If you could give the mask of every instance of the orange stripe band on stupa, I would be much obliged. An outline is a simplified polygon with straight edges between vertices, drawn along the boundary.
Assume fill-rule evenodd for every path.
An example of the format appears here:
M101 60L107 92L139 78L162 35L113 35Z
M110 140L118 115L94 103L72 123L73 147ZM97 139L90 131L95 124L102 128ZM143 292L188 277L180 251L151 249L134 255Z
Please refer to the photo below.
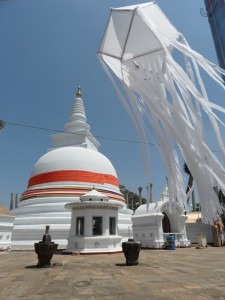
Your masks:
M33 188L29 189L23 193L20 199L20 201L22 201L33 198L54 197L80 197L92 190L92 189L85 187L75 187L75 188L67 186L55 187L43 186L45 187L37 188ZM110 191L103 189L98 189L96 190L108 196L111 200L116 200L121 202L125 202L124 195L119 192Z
M59 170L61 171L56 171L48 172L36 175L30 178L28 183L28 187L35 185L47 183L52 182L86 182L102 184L110 184L119 187L119 183L117 178L115 176L107 174L103 174L92 172L87 171L69 170Z

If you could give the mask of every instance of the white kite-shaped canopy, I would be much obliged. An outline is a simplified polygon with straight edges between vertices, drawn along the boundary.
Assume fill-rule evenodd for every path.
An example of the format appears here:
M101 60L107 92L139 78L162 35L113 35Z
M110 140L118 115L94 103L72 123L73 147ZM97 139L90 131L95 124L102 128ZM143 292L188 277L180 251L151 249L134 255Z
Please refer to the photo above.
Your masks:
M225 74L225 72L190 48L183 35L176 30L154 1L144 4L112 9L101 44L98 51L98 56L104 69L109 76L121 100L133 121L144 148L145 158L147 157L148 140L151 135L150 127L154 129L157 145L167 172L170 195L170 202L179 201L186 207L187 203L186 187L183 175L183 165L180 161L180 152L194 178L197 187L202 210L203 221L213 223L218 217L222 210L215 191L215 187L225 192L225 170L208 145L203 123L202 112L206 115L213 130L221 154L225 162L225 150L219 126L225 126L216 114L216 111L225 112L223 108L209 100L199 70L198 65L202 67L208 74L224 88L220 73ZM184 56L184 69L173 56L173 48ZM126 97L112 75L111 71L120 81L128 96Z
M151 54L162 51L163 49L163 43L168 49L172 49L172 45L164 35L160 36L160 40L154 32L146 23L142 16L139 15L138 10L142 9L146 15L147 18L150 18L154 26L163 27L167 36L168 36L175 40L179 38L179 33L155 3L151 2L146 4L136 5L119 8L112 8L111 13L102 42L99 49L98 53L104 60L119 79L125 80L126 73L123 72L123 64L125 64L131 60Z

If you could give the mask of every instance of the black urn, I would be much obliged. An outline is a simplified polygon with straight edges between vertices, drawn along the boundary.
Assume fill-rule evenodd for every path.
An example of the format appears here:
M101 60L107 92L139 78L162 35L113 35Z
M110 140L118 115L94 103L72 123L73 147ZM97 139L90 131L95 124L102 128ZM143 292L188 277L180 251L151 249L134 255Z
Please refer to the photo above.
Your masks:
M43 239L37 243L34 244L35 248L35 252L37 253L38 258L38 262L37 266L38 268L47 267L51 267L51 260L55 251L57 250L58 245L51 241L51 237L49 233L49 229L50 227L51 226L47 225L45 234L43 235Z
M128 241L122 243L122 249L124 253L124 255L126 259L126 265L129 266L136 265L140 262L138 261L139 257L139 253L141 249L141 243L136 241L133 239L128 239Z

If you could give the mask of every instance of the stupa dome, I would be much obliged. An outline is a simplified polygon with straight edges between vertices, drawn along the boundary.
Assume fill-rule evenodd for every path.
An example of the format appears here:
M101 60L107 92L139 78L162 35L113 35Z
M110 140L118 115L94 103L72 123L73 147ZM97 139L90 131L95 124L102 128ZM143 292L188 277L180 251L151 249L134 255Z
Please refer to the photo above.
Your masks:
M50 151L41 157L36 163L33 168L29 182L28 187L36 185L49 183L54 182L69 182L73 181L84 182L90 182L98 184L111 184L117 186L119 186L116 172L112 164L109 159L99 152L95 150L81 147L68 146L66 147L58 148Z

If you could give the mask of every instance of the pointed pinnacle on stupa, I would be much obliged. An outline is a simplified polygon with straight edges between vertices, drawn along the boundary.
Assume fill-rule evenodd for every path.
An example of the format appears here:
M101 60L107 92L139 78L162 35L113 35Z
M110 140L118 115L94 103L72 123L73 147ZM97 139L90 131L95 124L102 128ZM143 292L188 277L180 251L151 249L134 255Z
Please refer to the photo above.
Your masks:
M80 98L82 94L81 93L81 87L79 86L78 85L77 96L78 97Z

